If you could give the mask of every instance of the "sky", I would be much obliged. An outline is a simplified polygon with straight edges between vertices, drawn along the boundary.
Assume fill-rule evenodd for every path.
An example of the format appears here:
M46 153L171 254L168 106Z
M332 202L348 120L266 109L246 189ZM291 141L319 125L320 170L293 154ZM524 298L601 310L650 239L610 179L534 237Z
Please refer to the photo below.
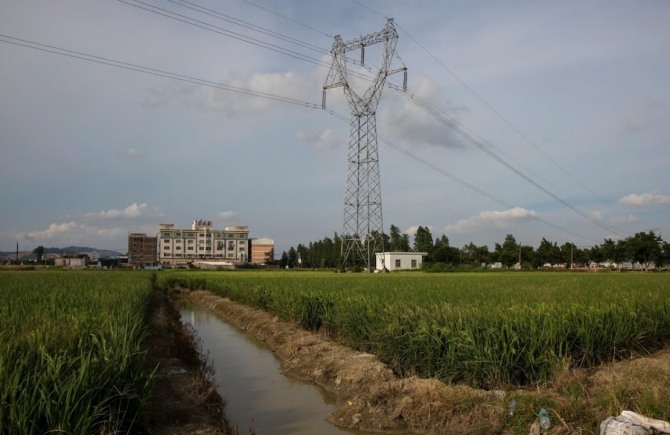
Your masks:
M453 247L471 243L493 247L512 233L518 242L537 247L542 239L585 247L651 230L670 241L670 2L664 0L469 1L329 0L187 0L59 0L0 0L0 251L46 247L84 246L125 251L129 232L155 234L161 222L189 228L194 219L212 220L216 228L248 224L251 237L274 238L277 252L341 232L350 114L341 87L327 90L327 111L321 109L323 88L332 60L329 54L336 34L346 41L381 30L392 17L399 34L393 66L408 68L408 93L386 87L376 110L384 228L394 225L411 236L418 226L427 226L435 238L445 234ZM381 48L366 48L366 65L379 68ZM388 77L389 84L402 84L401 73ZM249 95L248 91L282 97L278 100ZM352 75L352 86L367 87ZM124 68L110 66L111 61L124 62Z

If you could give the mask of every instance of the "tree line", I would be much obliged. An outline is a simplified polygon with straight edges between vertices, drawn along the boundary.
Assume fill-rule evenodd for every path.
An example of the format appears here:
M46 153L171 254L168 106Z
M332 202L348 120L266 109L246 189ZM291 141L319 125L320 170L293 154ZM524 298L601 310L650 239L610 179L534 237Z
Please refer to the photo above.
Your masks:
M438 270L457 268L480 268L495 264L503 268L519 267L524 269L541 268L546 265L570 268L574 265L581 265L609 263L620 268L624 262L637 263L643 269L647 269L651 266L662 267L670 264L670 244L652 231L639 233L621 240L605 239L602 244L587 248L580 247L568 241L561 245L543 238L537 247L519 244L513 234L508 234L501 243L496 242L492 251L487 245L478 246L471 242L460 248L451 246L446 234L434 239L428 226L418 226L411 244L409 235L401 232L397 226L391 225L389 234L382 234L384 250L394 252L425 252L424 268ZM282 253L279 263L280 267L318 269L339 268L341 260L341 237L335 232L334 236L306 244L299 244Z

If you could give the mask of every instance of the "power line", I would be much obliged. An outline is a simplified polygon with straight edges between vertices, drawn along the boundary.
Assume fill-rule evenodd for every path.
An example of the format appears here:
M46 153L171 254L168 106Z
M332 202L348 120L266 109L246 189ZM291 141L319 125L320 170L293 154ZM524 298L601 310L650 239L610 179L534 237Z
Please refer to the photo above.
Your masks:
M248 0L240 0L246 3L259 9L263 10L279 17L292 22L322 35L324 35L332 39L335 37L331 35L308 25L292 18L286 16L263 6L257 4Z
M453 121L449 119L436 108L427 102L417 103L420 99L416 95L410 94L414 97L409 100L440 122L455 131L488 155L511 170L518 176L552 198L592 223L621 237L620 231L589 216L570 203L549 190L497 154L472 132L466 130ZM124 0L116 0L123 3L170 18L246 42L324 67L328 65L322 61L254 38L224 29L220 27L161 8L151 5L140 0L130 0L135 3ZM202 7L207 11L208 15L229 21L231 17ZM453 73L408 33L408 36L418 44L449 72L456 77ZM382 14L355 0L349 0L382 16ZM476 95L499 116L503 119L501 115L472 90L467 88ZM245 27L254 26L244 21L232 18L234 20L245 23ZM264 29L263 33L268 35L275 32ZM357 76L370 80L371 78L359 74ZM175 4L179 4L172 0L165 0ZM466 83L459 79L466 88ZM183 0L183 2L193 4Z
M10 44L23 47L113 67L205 86L295 105L316 109L322 109L321 105L293 98L271 94L211 81L158 69L120 61L104 57L98 56L14 37L8 35L0 34L0 41ZM380 137L380 141L403 154L475 192L507 207L512 209L511 205L480 189L468 183L384 138ZM455 122L443 117L438 111L432 114L441 122L452 128L477 145L476 140L463 131L459 129ZM561 231L585 239L589 239L566 229L560 227L538 217L533 218ZM324 109L330 114L348 123L346 118L329 109ZM580 213L584 217L589 218Z
M163 0L171 3L190 9L221 20L258 32L265 35L274 37L279 39L317 52L323 54L330 55L329 51L325 50L320 47L280 33L271 30L248 22L214 10L200 6L186 0Z
M498 117L504 123L522 138L526 143L530 145L538 151L561 171L581 187L603 203L607 203L603 199L558 162L525 134L514 124L504 116L453 71L439 59L426 47L398 23L398 28L411 40L417 45L434 61L450 75L460 84ZM378 15L384 16L383 14L356 0L349 0L352 2Z
M592 223L606 230L614 233L620 236L620 232L616 229L601 222L589 216L567 201L552 192L537 182L497 154L490 148L472 134L461 127L453 120L429 105L421 103L421 99L414 96L405 96L412 101L419 101L419 106L424 107L425 111L435 119L450 128L499 163L506 167L518 176L558 202Z
M383 137L378 135L378 140L393 149L399 152L409 158L444 176L470 190L510 209L515 208L511 204L471 184L428 161L422 158L402 147ZM590 238L575 232L552 223L538 216L532 215L529 217L548 226L570 235L597 243ZM349 123L349 120L342 115L329 109L325 109L328 113L344 122Z
M523 139L526 143L530 145L538 151L562 172L588 192L602 202L605 203L601 198L586 185L578 179L526 135L510 121L505 117L478 93L434 55L422 44L404 29L399 25L398 27L415 43L424 51L439 65L446 71L466 89L491 111L502 121Z
M199 20L149 4L139 0L133 0L129 1L123 0L116 0L122 3L181 22L229 37L260 47L304 61L329 69L330 65L318 59L313 58L298 52L291 50L254 38L213 25L203 21Z
M174 73L168 71L152 68L93 55L77 51L60 48L52 45L43 44L2 34L0 34L0 41L6 43L42 51L91 62L142 73L157 76L205 86L272 100L316 109L320 109L321 105L289 97L281 96L262 92L198 78L191 76Z
M190 25L251 44L255 46L311 63L320 67L329 69L331 65L320 59L312 57L296 51L292 50L236 32L181 14L149 4L140 0L116 0L122 3ZM281 39L298 40L258 26L249 24L247 25L263 29L265 34L270 36L279 37L271 34L282 35ZM356 72L350 72L351 75L369 81L373 81L374 77L367 76ZM224 19L216 15L219 12L214 11L207 14L220 19ZM330 51L320 50L322 53L330 55ZM311 45L303 41L301 45ZM237 20L243 23L247 23L241 20ZM172 0L165 0L174 3Z

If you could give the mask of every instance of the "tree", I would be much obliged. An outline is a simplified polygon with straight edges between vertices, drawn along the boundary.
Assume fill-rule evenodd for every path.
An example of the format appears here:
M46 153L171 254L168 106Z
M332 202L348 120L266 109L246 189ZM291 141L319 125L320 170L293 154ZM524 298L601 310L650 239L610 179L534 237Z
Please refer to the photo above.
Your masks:
M628 255L628 258L640 264L644 270L647 270L652 263L655 264L662 260L663 255L662 244L662 239L652 231L648 233L640 232L626 239L626 247L625 251Z
M661 265L666 265L670 264L670 243L664 241L663 246L663 261Z
M620 262L624 260L623 250L621 249L622 245L616 243L611 239L605 239L602 245L600 246L600 250L604 259L604 260L612 262Z
M520 267L526 269L531 268L535 261L535 251L533 247L528 245L520 245L519 250L520 254L519 255Z
M400 252L409 252L410 248L409 235L405 233L403 233L401 239L400 248Z
M390 228L389 241L389 246L388 248L390 252L396 252L401 251L402 235L399 228L392 224Z
M288 252L288 264L289 268L293 268L297 266L298 253L297 252L295 248L291 246Z
M515 264L519 261L520 249L519 251L520 246L517 244L516 240L512 234L507 234L504 241L502 245L496 243L496 247L497 261L503 264L506 268L510 268L510 267Z
M459 249L454 247L450 247L448 238L446 235L442 235L441 238L436 239L432 252L432 260L436 262L451 264L461 264L461 253Z
M574 260L574 255L576 247L573 243L567 242L560 246L562 262L566 264L571 270Z
M555 242L551 242L543 238L539 246L536 251L535 259L534 263L533 263L535 267L540 267L547 263L553 265L557 264L561 262L561 251Z
M428 227L419 226L416 231L414 238L414 252L425 252L429 254L433 251L433 238L431 233Z
M45 250L45 249L42 245L39 246L33 250L33 254L35 254L36 260L38 263L43 261Z
M294 267L302 268L303 267L310 267L312 266L308 263L309 259L309 252L307 248L302 244L298 244L296 251L296 263L294 263Z
M286 268L289 262L289 258L287 252L285 251L283 251L280 259L279 264L281 268Z

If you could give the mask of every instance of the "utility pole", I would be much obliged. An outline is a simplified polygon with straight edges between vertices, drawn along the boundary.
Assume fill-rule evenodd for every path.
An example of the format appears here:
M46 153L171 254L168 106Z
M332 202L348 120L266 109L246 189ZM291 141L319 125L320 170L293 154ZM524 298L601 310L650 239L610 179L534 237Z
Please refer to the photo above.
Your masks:
M351 112L349 144L347 157L348 165L345 186L343 228L341 250L341 268L345 270L348 262L354 263L361 259L371 273L373 264L372 255L379 250L383 251L383 226L376 121L376 111L386 78L390 75L400 71L404 71L404 90L407 82L407 68L403 67L391 69L392 60L398 57L395 49L398 37L393 20L389 18L383 30L345 42L340 35L336 35L331 51L333 62L323 87L323 98L322 107L326 108L326 90L342 86ZM347 74L347 52L361 49L360 65L365 65L365 47L383 42L383 49L381 65L366 91L361 96L349 85Z

